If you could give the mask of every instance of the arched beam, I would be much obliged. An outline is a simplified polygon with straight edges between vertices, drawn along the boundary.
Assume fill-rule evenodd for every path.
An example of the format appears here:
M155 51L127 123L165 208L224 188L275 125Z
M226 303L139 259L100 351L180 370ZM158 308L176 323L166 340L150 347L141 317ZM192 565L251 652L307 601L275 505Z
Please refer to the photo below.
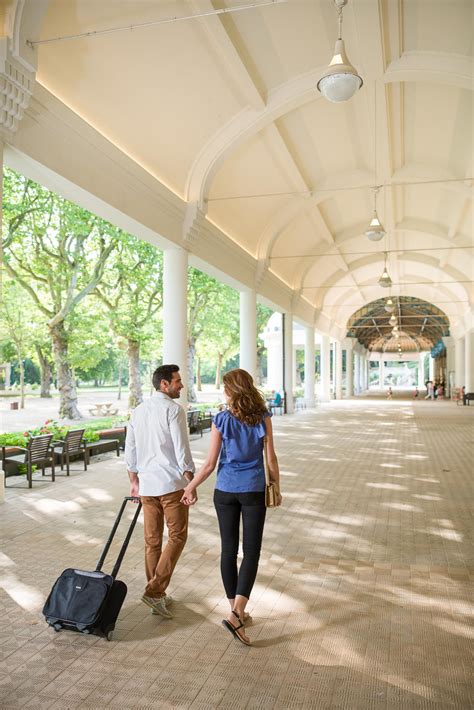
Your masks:
M233 150L274 121L283 115L310 102L320 100L320 95L316 90L316 85L326 67L319 67L296 77L270 91L265 107L261 109L249 106L245 108L235 116L213 136L203 147L194 161L188 174L185 185L185 201L196 202L202 205L207 197L214 177L219 168Z
M420 264L427 266L430 270L434 270L439 273L439 280L435 278L422 284L424 288L431 288L436 284L437 291L454 291L454 289L461 289L464 295L469 298L470 290L466 284L460 283L446 284L438 283L446 280L446 276L451 277L452 281L459 282L465 280L465 275L452 267L443 270L439 266L436 259L420 253L418 258L414 259L411 255L402 255L401 259L404 263L416 265L413 275L413 279L420 280L420 273L419 268ZM359 271L373 265L378 264L380 267L380 253L368 255L350 264L350 274L356 276ZM317 286L319 291L324 291L326 295L321 296L322 300L332 288L339 286L342 279L347 278L348 274L338 271ZM348 284L348 290L345 294L350 293L352 298L356 287ZM376 284L360 284L360 288L370 288ZM301 287L304 290L310 291L310 284L305 288L304 282ZM323 303L321 302L314 307L319 308L323 307ZM405 278L410 279L412 274L407 274ZM435 303L434 298L428 298L431 302ZM409 287L409 281L406 286Z
M428 81L446 84L469 90L474 89L471 57L452 53L425 51L412 51L404 51L400 58L392 61L385 72L384 79L385 83L400 82L424 82Z
M437 225L421 220L408 220L401 223L395 228L394 233L402 232L410 236L426 236L433 240L433 246L437 245L442 246L452 246L452 241L447 232ZM318 263L327 264L327 257L317 256L312 259L303 257L299 262L295 270L293 283L295 288L302 288L307 275ZM355 226L338 237L336 234L335 246L340 248L345 243L360 236L367 224ZM466 272L463 278L469 278L472 271L470 263L473 257L472 250L466 251ZM404 256L408 259L410 254L416 255L418 252L409 252ZM397 258L402 259L405 252L400 251ZM379 262L381 257L380 252L377 252L377 258ZM447 268L441 266L438 259L438 268ZM423 254L423 249L420 249L419 254ZM349 263L349 270L351 266Z

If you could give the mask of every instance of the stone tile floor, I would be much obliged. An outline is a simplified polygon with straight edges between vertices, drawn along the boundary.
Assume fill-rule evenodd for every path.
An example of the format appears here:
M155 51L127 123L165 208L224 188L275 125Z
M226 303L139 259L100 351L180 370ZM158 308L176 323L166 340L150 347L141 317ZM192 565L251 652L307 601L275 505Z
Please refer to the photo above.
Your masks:
M48 629L41 616L42 604L55 579L64 567L92 568L127 488L123 464L113 457L102 457L85 474L78 465L70 478L36 482L32 490L10 486L0 510L1 553L0 616L0 708L113 708L258 710L296 708L392 709L473 708L470 691L472 665L472 566L470 545L474 408L456 407L453 403L373 399L337 402L274 420L285 505L268 513L260 570L249 607L253 620L247 631L255 644L250 649L239 644L219 625L226 609L219 573L219 537L211 501L212 479L204 484L198 505L191 511L189 539L172 581L171 591L177 599L173 621L154 617L139 600L144 584L141 530L137 528L119 576L130 586L113 641ZM192 441L196 462L202 461L209 437ZM8 485L25 485L10 477Z

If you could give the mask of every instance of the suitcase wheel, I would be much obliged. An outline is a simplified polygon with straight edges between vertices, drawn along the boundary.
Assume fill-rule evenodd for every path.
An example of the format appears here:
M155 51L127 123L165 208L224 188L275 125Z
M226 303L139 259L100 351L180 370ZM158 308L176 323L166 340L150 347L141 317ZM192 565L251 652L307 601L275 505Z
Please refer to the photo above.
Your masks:
M53 624L53 629L54 627L55 632L60 632L62 630L62 626L60 624L56 623L57 624Z
M113 630L111 630L107 632L106 637L107 641L112 641L113 637Z

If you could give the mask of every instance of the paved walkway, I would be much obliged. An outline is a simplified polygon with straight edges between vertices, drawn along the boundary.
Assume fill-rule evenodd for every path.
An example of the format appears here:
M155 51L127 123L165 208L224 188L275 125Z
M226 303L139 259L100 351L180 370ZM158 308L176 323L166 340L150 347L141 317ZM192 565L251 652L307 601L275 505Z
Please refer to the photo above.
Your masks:
M226 610L219 573L219 537L211 501L212 479L204 484L198 505L192 510L188 543L175 573L171 590L178 600L172 622L151 616L139 599L143 586L141 530L134 536L120 575L130 586L113 641L48 629L41 617L42 603L59 571L70 565L88 569L96 560L122 496L127 493L124 468L114 457L104 457L85 473L78 466L70 479L36 483L33 489L7 488L5 505L1 506L0 675L0 708L72 708L229 709L424 709L470 708L469 679L472 669L472 629L467 625L473 610L469 594L473 571L469 545L474 409L447 403L371 400L333 403L289 417L273 417L282 472L284 507L268 513L260 571L249 608L254 620L247 630L255 645L248 649L232 639L219 623ZM209 435L192 442L197 461L202 461Z

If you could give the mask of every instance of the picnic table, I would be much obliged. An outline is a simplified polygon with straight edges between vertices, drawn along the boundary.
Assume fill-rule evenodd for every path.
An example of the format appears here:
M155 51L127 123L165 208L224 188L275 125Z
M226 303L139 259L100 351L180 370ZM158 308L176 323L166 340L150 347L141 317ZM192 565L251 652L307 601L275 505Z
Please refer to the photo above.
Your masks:
M114 407L114 403L97 403L94 408L89 408L90 414L94 416L115 416L118 412L118 408Z

